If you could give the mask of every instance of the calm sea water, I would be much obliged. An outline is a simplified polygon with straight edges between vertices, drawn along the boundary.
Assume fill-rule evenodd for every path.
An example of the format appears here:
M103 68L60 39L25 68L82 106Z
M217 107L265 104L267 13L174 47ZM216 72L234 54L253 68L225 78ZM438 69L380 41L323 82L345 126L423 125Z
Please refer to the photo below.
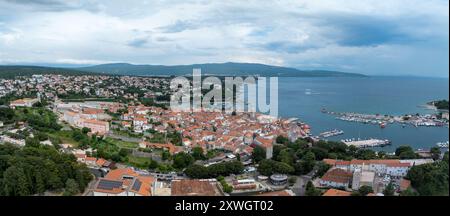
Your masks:
M334 129L344 130L345 134L327 139L338 140L350 138L370 138L389 139L394 143L390 146L381 149L385 151L393 151L398 145L409 145L416 149L428 149L437 143L449 140L449 131L447 127L417 127L408 126L404 128L398 124L390 124L383 130L377 125L369 125L336 120L334 116L322 113L320 109L325 108L330 111L396 115L423 113L431 113L435 111L425 109L421 106L430 101L449 98L449 79L427 78L383 77L371 77L369 78L279 78L279 116L284 117L296 117L312 126L312 132L316 135L322 132Z

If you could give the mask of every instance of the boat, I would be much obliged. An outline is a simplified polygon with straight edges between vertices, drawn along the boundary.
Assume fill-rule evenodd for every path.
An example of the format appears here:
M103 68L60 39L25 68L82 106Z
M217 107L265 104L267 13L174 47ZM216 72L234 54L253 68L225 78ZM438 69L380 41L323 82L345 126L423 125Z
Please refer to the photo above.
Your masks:
M380 124L380 126L383 130L386 126L386 125L384 122Z
M436 145L441 148L449 148L449 141L445 141L447 142L438 142Z

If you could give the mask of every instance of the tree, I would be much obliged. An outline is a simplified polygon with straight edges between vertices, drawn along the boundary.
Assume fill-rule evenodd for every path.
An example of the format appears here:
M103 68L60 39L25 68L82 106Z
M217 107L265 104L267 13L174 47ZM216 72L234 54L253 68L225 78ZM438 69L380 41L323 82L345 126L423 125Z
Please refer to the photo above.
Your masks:
M30 195L30 191L29 190L30 185L28 183L24 170L15 166L10 166L3 174L3 190L6 196L25 196Z
M311 181L307 181L309 182L306 184L305 192L305 196L319 196L321 195L321 191L315 188L315 187Z
M281 150L277 157L278 161L288 164L292 166L293 165L295 160L294 153L291 148L288 148Z
M415 191L410 188L409 188L405 190L400 192L400 196L419 196L419 194Z
M65 184L66 185L65 188L63 195L66 196L71 196L75 195L79 193L79 186L77 182L75 180L70 178L70 179L67 180Z
M276 141L276 143L281 144L287 145L289 142L288 138L287 138L283 136L277 136Z
M184 152L180 152L174 156L173 163L173 167L179 169L185 168L194 163L195 159L190 155Z
M406 178L410 180L413 187L417 190L420 195L425 196L448 196L449 192L449 172L448 161L442 160L444 161L439 161L429 164L425 164L412 167L408 172Z
M321 161L320 161L316 163L316 166L317 170L315 174L315 177L322 177L332 166Z
M383 191L384 196L394 196L395 192L395 189L393 184L391 183L389 183Z
M414 151L410 146L408 146L402 145L404 146L400 146L396 149L395 154L397 156L401 158L399 159L413 159L417 158L417 154Z
M166 150L163 150L161 154L161 157L163 161L168 160L170 157L170 152Z
M158 168L159 165L158 162L152 159L151 159L149 163L148 167L150 170L154 170L154 169Z
M253 149L252 158L255 163L257 163L265 159L266 157L266 153L265 149L259 146L257 146Z
M437 160L440 158L441 152L440 148L438 147L432 147L430 150L431 155L432 159L436 161Z
M86 127L83 127L82 129L82 133L85 134L89 133L90 131L91 133L91 129Z
M362 196L366 196L370 193L373 193L374 192L372 187L365 185L361 186L358 190L358 193Z
M203 166L194 164L186 168L185 173L188 176L192 178L197 179L209 178L209 175L208 168Z
M40 143L38 139L36 138L27 138L25 141L26 145L32 147L39 147Z
M206 158L204 154L203 148L199 147L196 147L192 148L192 156L193 156L195 160L205 160Z

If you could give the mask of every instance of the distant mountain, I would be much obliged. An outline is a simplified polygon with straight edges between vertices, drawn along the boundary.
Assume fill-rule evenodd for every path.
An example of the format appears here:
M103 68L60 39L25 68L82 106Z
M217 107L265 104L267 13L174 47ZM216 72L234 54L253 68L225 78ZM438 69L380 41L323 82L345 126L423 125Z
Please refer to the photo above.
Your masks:
M0 64L0 78L13 78L19 76L30 76L36 74L36 75L43 74L50 74L71 75L87 75L98 74L93 72L81 71L76 69L58 68L52 67L30 66L1 66Z
M333 71L317 70L300 70L292 68L249 63L216 63L204 64L182 65L173 66L153 65L136 65L124 63L117 63L113 64L105 64L87 67L77 68L79 70L90 72L114 74L117 75L127 75L150 76L171 76L192 75L192 70L195 68L200 68L203 75L230 76L249 76L253 75L269 77L271 76L288 77L365 77L366 75L354 73L349 73Z

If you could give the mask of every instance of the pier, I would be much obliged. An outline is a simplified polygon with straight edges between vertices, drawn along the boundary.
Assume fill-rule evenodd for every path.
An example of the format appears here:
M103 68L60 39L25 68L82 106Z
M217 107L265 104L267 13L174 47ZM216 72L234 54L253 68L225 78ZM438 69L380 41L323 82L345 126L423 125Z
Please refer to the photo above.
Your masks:
M364 148L377 147L381 147L386 146L391 144L391 141L387 140L375 139L359 140L351 139L348 139L344 140L340 140L344 143L349 146L354 146L358 148Z
M344 134L344 131L336 129L335 129L331 131L327 131L319 134L320 137L326 138L334 136L336 136Z

